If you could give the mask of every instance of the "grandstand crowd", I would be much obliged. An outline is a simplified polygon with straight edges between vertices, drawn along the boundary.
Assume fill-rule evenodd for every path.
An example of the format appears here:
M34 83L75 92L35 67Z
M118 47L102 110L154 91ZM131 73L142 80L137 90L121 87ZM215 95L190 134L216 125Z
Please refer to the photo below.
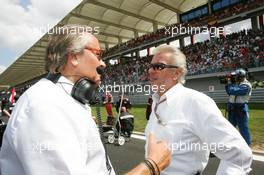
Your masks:
M194 75L206 73L210 73L229 70L233 70L239 67L258 67L264 65L264 31L263 30L245 30L227 35L220 34L219 37L211 37L211 39L206 41L189 45L182 48L181 49L187 57L188 75ZM148 52L147 56L124 61L119 60L121 64L111 65L106 68L106 76L103 84L124 83L135 83L147 81L147 74L148 66L152 57ZM258 7L264 2L261 0L250 0L235 5L215 13L209 16L200 17L200 19L181 23L173 24L165 27L167 27L192 26L198 26L218 27L216 21L245 12ZM161 28L155 32L149 33L123 43L118 44L111 48L107 49L104 53L103 57L106 57L148 43L162 39L172 37L170 33L166 32L166 28Z
M189 45L181 49L183 51L187 58L188 75L194 75L198 74L218 72L237 69L235 68L240 67L249 67L247 68L255 67L264 66L264 30L244 30L237 33L233 33L227 36L222 35L218 38L216 37L206 41ZM106 76L103 84L122 83L135 83L147 81L147 69L153 55L148 55L148 56L140 58L130 60L123 63L109 66L106 69Z
M187 58L187 63L188 75L196 75L200 74L234 70L239 67L246 67L248 68L264 66L264 30L262 26L262 29L244 30L237 33L233 33L228 35L220 34L219 37L212 37L208 40L201 42L191 44L180 48L183 51ZM155 41L162 40L172 37L170 33L166 32L166 28L171 27L188 26L198 27L202 26L213 27L222 27L216 22L222 19L241 14L248 11L255 9L263 5L263 0L248 0L226 7L224 10L216 11L209 15L199 17L199 19L194 19L190 21L182 21L181 23L171 24L163 28L158 29L154 32L143 35L122 43L118 44L113 47L107 49L103 54L103 59L113 55L122 53L122 51L126 51ZM152 58L151 54L148 49L148 55L141 58L138 54L130 59L123 59L117 56L118 64L112 65L108 63L108 65L105 71L106 72L105 77L102 83L105 84L124 84L143 83L148 81L148 67ZM23 91L29 87L28 81L18 86ZM31 85L41 78L47 76L45 74L30 80Z
M209 27L217 26L217 22L216 21L232 16L254 9L261 6L263 2L263 0L249 0L242 3L240 3L220 11L216 12L213 14L209 16L200 17L200 19L198 20L194 20L186 22L184 21L180 24L181 23L172 24L168 26L165 27L169 28L178 27L178 29L180 25L185 26L194 26L192 27L199 26L203 26L205 25ZM105 54L104 52L104 57L107 56L112 55L125 50L129 49L134 48L143 44L148 43L171 36L171 33L167 33L165 28L161 28L157 30L157 31L140 36L123 43L118 44L106 50Z

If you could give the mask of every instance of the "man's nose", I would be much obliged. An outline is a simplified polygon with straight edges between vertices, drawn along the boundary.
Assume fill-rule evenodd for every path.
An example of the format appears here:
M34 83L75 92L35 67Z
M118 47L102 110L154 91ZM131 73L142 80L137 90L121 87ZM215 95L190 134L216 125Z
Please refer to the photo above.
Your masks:
M105 68L106 66L105 62L102 60L100 60L100 66Z
M149 68L148 71L149 74L153 74L154 73L154 69L153 68Z

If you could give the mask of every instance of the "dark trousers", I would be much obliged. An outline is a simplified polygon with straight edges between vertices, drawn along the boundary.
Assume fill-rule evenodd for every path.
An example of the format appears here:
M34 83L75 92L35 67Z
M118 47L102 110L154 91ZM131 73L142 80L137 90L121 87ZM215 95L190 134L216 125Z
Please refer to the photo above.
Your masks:
M248 126L248 112L245 110L243 110L243 107L240 107L235 105L231 105L229 108L228 113L228 119L231 124L235 127L237 127L238 125L239 131L240 133L248 145L252 144L251 143L251 141L250 132Z

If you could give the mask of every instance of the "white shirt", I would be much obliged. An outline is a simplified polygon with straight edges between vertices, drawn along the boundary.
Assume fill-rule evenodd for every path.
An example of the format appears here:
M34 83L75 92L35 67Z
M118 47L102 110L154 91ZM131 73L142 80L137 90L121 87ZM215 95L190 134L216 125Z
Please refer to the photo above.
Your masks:
M146 137L151 131L156 135L157 139L162 139L167 141L172 149L172 163L160 174L167 175L190 175L202 172L208 163L210 149L221 161L217 171L217 175L242 175L247 174L251 170L250 166L252 162L252 152L237 130L225 119L213 100L207 96L199 92L185 87L179 83L170 89L163 95L159 98L157 94L153 94L152 112L145 131ZM156 113L160 116L161 124L159 124L155 112L156 103L163 101L166 97L166 100L158 105ZM147 145L146 143L145 149L147 149Z
M42 79L23 94L20 98L12 114L5 132L0 157L1 175L95 175L107 175L105 153L97 127L91 116L91 108L81 104L70 96L72 83L64 77L60 77L59 82L65 82L55 84L46 79ZM114 175L114 169L111 175Z

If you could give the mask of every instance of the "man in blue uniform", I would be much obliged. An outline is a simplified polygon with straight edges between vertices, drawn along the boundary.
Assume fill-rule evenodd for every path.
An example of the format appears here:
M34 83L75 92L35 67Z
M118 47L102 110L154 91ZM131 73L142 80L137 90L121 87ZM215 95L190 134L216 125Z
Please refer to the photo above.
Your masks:
M231 80L226 86L226 91L229 96L228 107L228 119L232 124L234 127L238 126L240 133L247 143L249 146L251 143L250 134L248 126L248 116L249 118L248 111L248 102L250 98L252 89L252 87L250 83L246 78L246 71L242 69L239 69L235 71L236 83L231 83Z

